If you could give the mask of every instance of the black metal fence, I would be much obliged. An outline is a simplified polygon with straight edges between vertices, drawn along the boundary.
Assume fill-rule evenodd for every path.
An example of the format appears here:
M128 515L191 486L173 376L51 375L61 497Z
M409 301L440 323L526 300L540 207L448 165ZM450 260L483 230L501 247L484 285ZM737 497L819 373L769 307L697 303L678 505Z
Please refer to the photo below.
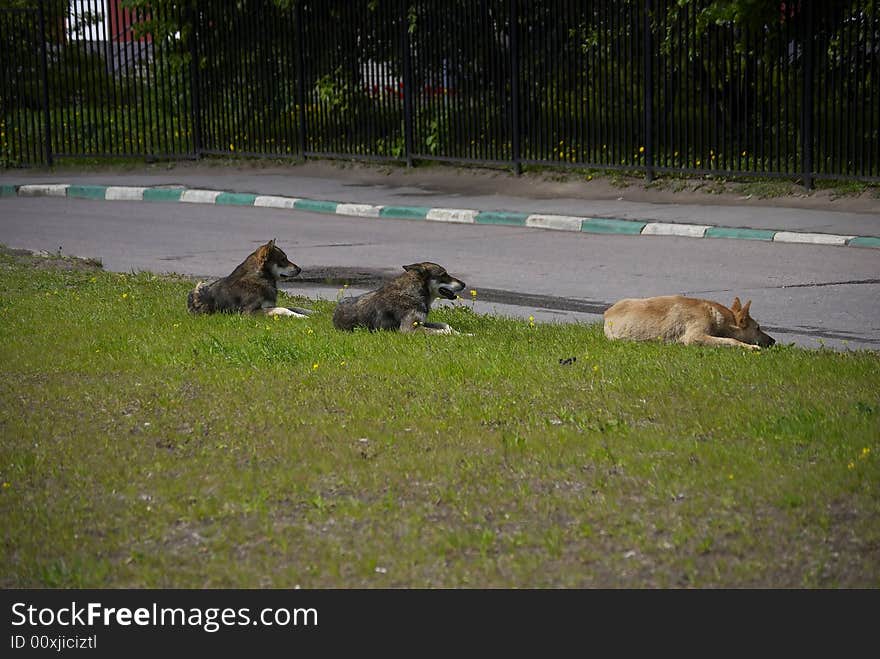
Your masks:
M0 7L0 76L0 166L43 165L58 157L122 156L180 158L227 154L298 158L314 156L406 161L440 160L520 166L528 164L699 174L781 176L811 184L814 178L880 179L880 0L769 0L740 15L728 15L712 0L257 0L224 1L48 0L22 8Z

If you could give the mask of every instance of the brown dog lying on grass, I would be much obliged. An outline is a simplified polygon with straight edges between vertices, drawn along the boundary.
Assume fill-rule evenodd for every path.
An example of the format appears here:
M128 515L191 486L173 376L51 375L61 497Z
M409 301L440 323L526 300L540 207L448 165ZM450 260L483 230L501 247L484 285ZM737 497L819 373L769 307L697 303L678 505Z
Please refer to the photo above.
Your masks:
M191 313L263 313L267 315L306 317L313 312L306 309L277 307L277 282L294 277L300 273L301 269L289 260L287 256L275 243L274 238L253 252L229 275L209 283L201 282L188 294L187 305Z
M743 307L739 298L735 298L731 309L712 301L675 295L638 299L622 299L604 312L604 333L608 339L625 339L638 341L655 340L699 345L741 347L754 350L775 345L775 340L761 330L759 325L749 314L751 299Z

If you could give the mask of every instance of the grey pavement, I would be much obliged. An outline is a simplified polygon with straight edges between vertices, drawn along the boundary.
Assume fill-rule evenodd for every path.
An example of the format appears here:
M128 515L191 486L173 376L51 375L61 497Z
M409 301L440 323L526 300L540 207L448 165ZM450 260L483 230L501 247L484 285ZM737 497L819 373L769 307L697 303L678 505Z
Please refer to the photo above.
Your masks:
M577 188L523 180L519 186L516 178L506 173L486 177L485 173L468 176L467 172L438 176L435 172L366 170L300 166L278 169L255 170L218 167L176 167L146 171L77 173L65 172L6 171L0 174L0 184L59 183L140 186L176 186L377 205L421 206L523 212L723 226L727 227L825 233L880 237L880 200L860 204L857 212L824 208L791 208L747 198L728 200L723 204L705 203L653 203L628 199L629 191L612 191L596 198L574 194Z
M290 286L292 292L334 300L343 282L350 282L354 293L400 271L401 264L423 260L440 262L478 292L474 310L549 321L597 322L604 308L620 298L679 293L714 299L728 305L734 296L753 299L753 315L778 340L815 348L822 345L839 349L880 347L880 250L737 240L585 234L516 227L353 217L281 209L194 204L9 197L0 199L0 241L10 246L100 258L110 271L148 270L208 277L226 275L257 245L273 237L303 269L299 282ZM296 191L289 180L285 189L253 187L252 191L319 198L319 187ZM199 181L184 181L187 186L242 190L216 176ZM382 190L369 187L351 198L386 203ZM119 177L127 185L146 184L148 180ZM102 173L89 182L105 184L114 182ZM336 196L345 185L325 188ZM280 185L273 178L259 185Z

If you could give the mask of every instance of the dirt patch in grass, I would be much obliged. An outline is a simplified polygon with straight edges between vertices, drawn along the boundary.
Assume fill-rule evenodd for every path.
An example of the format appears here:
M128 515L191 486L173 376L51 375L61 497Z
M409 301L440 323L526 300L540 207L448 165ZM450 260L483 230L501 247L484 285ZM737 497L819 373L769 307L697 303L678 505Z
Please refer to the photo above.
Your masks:
M103 269L100 259L69 256L58 253L54 254L43 251L34 251L22 249L14 249L0 244L0 264L10 267L22 266L39 270L53 270L87 272L99 271Z

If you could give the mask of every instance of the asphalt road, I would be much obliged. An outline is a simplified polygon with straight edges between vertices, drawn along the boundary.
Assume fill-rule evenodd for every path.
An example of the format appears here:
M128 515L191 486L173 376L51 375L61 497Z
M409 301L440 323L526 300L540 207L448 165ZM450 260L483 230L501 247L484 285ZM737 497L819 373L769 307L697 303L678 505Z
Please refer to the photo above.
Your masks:
M524 228L343 217L284 210L175 203L111 202L45 198L7 198L0 201L0 241L8 246L100 258L107 270L173 272L203 277L224 276L259 244L273 238L303 270L301 284L289 286L292 292L334 299L342 281L351 282L353 292L372 286L377 279L400 272L400 265L426 259L440 263L478 292L476 310L551 321L596 322L604 308L620 298L679 293L713 299L729 305L735 295L752 300L752 315L778 340L815 348L821 345L839 349L880 349L880 250L727 240L581 234Z

